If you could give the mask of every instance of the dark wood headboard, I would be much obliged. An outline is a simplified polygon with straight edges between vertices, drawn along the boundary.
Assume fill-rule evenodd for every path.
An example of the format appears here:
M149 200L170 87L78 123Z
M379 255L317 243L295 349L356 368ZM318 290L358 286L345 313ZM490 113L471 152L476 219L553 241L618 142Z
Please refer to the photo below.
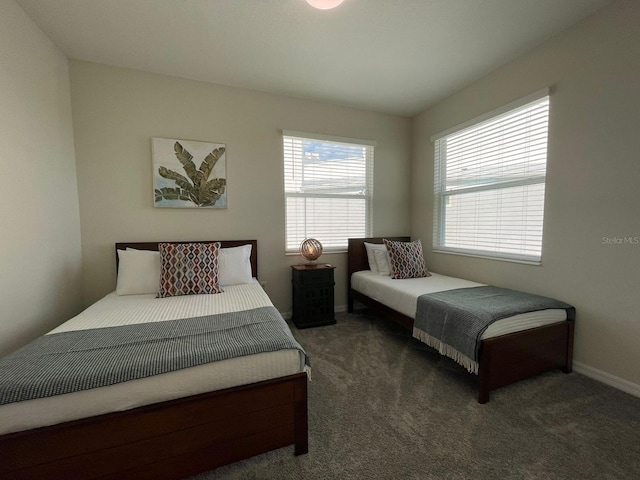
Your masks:
M199 241L177 242L140 242L118 243L115 244L116 253L116 269L118 265L118 257L117 250L123 250L127 248L132 248L140 250L145 250L158 251L158 243L213 243L217 241ZM240 246L250 244L252 245L251 254L251 260L252 276L258 279L257 250L257 240L223 240L218 242L220 242L222 248Z
M410 241L410 237L406 236L396 237L392 237L387 237L354 238L348 238L348 282L350 286L351 275L355 272L363 270L369 270L368 259L364 242L368 243L383 244L383 238L388 240L405 242Z

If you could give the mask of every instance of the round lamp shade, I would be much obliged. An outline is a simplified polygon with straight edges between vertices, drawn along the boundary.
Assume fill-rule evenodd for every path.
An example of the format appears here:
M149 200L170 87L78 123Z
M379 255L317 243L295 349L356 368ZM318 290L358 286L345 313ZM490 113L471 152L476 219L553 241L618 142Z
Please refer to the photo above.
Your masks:
M311 262L317 260L321 255L323 250L322 245L318 240L311 238L305 240L301 243L300 250L300 254L306 259Z

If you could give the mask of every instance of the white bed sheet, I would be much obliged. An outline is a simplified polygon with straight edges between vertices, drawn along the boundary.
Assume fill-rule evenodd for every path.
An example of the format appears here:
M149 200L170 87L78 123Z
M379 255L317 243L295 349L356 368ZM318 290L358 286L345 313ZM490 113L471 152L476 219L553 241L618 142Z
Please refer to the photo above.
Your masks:
M389 276L383 276L367 270L355 272L351 279L351 288L411 318L415 318L417 299L419 295L460 288L465 288L483 286L483 284L431 272L431 277L407 279L393 279ZM496 321L489 326L482 336L482 339L490 338L551 324L566 320L566 311L562 309L550 309L516 315Z
M126 410L145 405L290 375L304 371L304 356L298 350L284 350L234 358L104 387L61 395L13 403L0 406L0 434L4 434L112 412ZM194 295L156 299L154 295L118 296L113 292L75 317L48 333L50 333L177 319L244 310L272 305L271 301L255 278L252 284L225 286L224 293L212 295Z

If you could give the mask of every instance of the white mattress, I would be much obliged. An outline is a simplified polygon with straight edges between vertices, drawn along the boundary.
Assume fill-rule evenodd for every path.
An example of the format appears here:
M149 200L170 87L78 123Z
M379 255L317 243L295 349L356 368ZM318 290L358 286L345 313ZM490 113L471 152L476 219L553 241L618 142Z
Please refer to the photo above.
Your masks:
M304 371L304 357L298 350L283 350L235 358L109 386L51 397L18 402L0 406L0 434L14 432L111 412L126 410L145 405L289 375ZM111 293L78 315L49 333L186 318L255 308L273 305L257 281L250 284L229 286L224 287L224 293L212 295L194 295L156 299L154 295L141 295L121 296Z
M460 288L464 288L482 286L483 284L431 272L431 277L407 279L393 279L389 276L383 276L367 270L353 273L351 280L351 288L411 318L415 318L417 299L419 295ZM485 339L538 327L566 320L566 311L562 309L550 309L540 311L521 314L499 320L491 324L481 337Z

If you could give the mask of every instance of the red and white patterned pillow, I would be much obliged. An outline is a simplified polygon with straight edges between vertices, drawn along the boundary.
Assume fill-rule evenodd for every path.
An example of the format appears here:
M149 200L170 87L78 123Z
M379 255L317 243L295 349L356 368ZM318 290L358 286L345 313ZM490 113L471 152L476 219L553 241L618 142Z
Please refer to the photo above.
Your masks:
M391 270L391 278L396 279L427 277L431 276L426 267L424 259L422 245L420 240L409 242L400 242L383 239L388 251Z
M218 266L218 255L220 248L220 243L159 243L161 266L160 291L156 297L160 298L185 295L202 294L215 294L224 292L219 285Z

